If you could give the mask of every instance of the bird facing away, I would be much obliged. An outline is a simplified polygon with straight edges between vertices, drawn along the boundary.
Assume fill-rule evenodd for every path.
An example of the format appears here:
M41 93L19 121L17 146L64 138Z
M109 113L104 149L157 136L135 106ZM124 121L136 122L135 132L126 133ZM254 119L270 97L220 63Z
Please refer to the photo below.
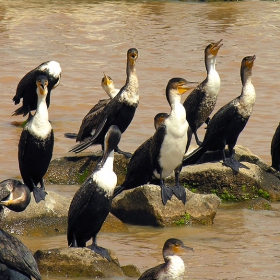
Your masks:
M18 239L0 228L0 264L5 265L11 270L10 273L18 275L7 279L31 279L31 276L38 280L42 279L35 260L32 254L26 246ZM1 273L5 273L5 271L0 270L0 279L3 279Z
M19 142L18 157L19 163L19 167L23 181L33 193L35 200L37 203L44 199L46 195L43 178L47 170L52 157L54 142L54 136L52 128L48 118L48 111L46 101L48 90L47 86L48 84L48 79L44 76L39 76L36 80L37 87L38 103L36 112L34 116L29 114L28 122L24 127ZM39 182L41 187L37 187Z
M87 132L92 130L91 129L92 119L94 119L96 115L98 115L110 101L113 98L118 94L119 90L115 88L114 83L111 77L107 76L104 72L104 77L102 78L101 85L105 92L108 94L109 98L107 99L103 99L98 101L98 103L94 105L86 115L82 121L78 134L74 133L64 133L65 137L73 139L75 139L80 142L87 138L91 136L91 134Z
M196 163L199 158L207 151L214 151L218 150L221 151L224 165L230 167L237 172L239 172L239 168L249 168L234 159L234 147L240 134L246 125L251 115L256 97L255 89L251 81L252 69L256 55L243 58L241 65L240 73L242 84L242 88L241 95L231 101L218 110L208 124L204 139L200 147L188 155L183 161L183 166ZM229 157L226 158L225 151L226 144L228 145L229 153Z
M183 280L184 277L185 267L183 260L176 254L189 250L193 251L193 248L188 247L184 245L184 244L181 240L174 238L169 238L165 243L162 250L163 256L165 263L156 266L147 270L142 274L138 280Z
M31 199L30 192L29 188L24 184L18 180L12 179L8 179L3 181L0 183L0 212L2 207L4 206L11 210L16 212L20 212L24 211L29 204Z
M112 125L105 136L104 143L104 151L102 159L98 163L96 168L92 174L86 180L81 187L75 194L70 205L68 216L68 228L67 233L68 245L71 247L85 247L88 240L92 237L92 243L89 248L109 261L111 260L107 249L100 247L96 244L96 237L101 228L104 221L109 213L111 206L113 193L117 182L117 177L113 170L114 150L121 138L121 133L117 126Z
M278 126L276 129L272 139L271 146L271 150L272 166L275 170L280 171L280 122Z
M59 85L61 77L61 68L59 63L55 61L48 61L43 63L37 67L26 74L20 81L17 87L16 94L13 98L15 105L19 104L22 98L22 106L15 111L12 115L21 115L26 116L29 112L37 109L37 105L36 80L38 76L43 75L47 77L48 81L48 93L46 99L47 108L50 104L50 97L51 91Z
M126 70L127 76L126 82L119 92L104 108L104 109L94 115L94 118L91 118L90 123L85 129L80 129L81 133L84 137L80 138L80 131L76 140L81 142L74 147L69 151L72 152L78 153L93 145L101 144L102 150L104 150L103 141L105 135L108 129L112 125L116 125L120 130L122 134L125 131L131 122L134 116L137 107L139 102L138 83L138 79L136 74L136 70L135 66L138 55L138 49L132 48L127 51L127 66ZM115 150L124 154L130 158L131 154L120 151L117 146ZM78 139L82 139L81 141Z
M166 89L166 97L171 109L170 113L163 123L158 127L153 136L144 142L141 146L137 148L128 164L126 177L124 183L120 186L117 187L114 193L114 197L124 190L131 189L146 184L152 180L154 175L160 181L159 184L161 188L162 201L164 205L170 200L173 194L184 203L186 202L186 193L184 187L179 184L179 175L181 168L179 168L179 172L175 172L176 180L176 184L172 189L164 184L164 179L172 173L174 169L181 165L185 150L188 138L187 132L188 130L188 124L185 117L185 110L180 101L181 99L181 94L185 93L188 90L195 87L198 83L192 83L180 78L173 78L168 83Z
M207 123L209 121L209 117L213 110L216 104L217 98L220 88L220 78L218 73L215 68L217 55L219 50L222 45L221 40L216 43L211 43L206 47L204 52L205 56L204 60L207 73L206 79L202 82L188 95L183 104L186 110L186 118L189 124L191 130L195 137L197 145L200 145L201 143L198 138L197 133L198 128L205 122ZM189 147L191 140L192 136L187 144L186 151L187 151Z

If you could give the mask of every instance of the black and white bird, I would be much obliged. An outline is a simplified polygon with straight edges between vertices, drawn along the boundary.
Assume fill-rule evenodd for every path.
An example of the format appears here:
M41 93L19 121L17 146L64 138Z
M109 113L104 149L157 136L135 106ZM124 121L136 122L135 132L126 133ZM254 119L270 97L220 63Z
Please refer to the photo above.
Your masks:
M278 126L276 129L271 142L271 152L272 166L275 170L280 171L280 122Z
M121 88L119 92L102 110L94 114L91 118L90 114L87 119L81 127L76 140L81 142L74 147L69 151L72 152L78 153L93 145L100 144L104 151L103 140L108 128L112 125L117 125L122 133L125 131L131 122L133 118L139 102L139 95L138 88L139 90L138 79L136 73L136 62L138 55L138 49L132 48L127 51L127 67L126 69L127 77L125 85ZM131 158L131 153L121 152L117 146L116 151L125 155Z
M165 263L163 263L147 270L142 274L138 280L184 280L185 266L184 261L178 255L178 253L183 252L189 250L193 251L193 248L188 247L184 245L184 244L181 240L174 238L169 238L165 243L162 250L163 256Z
M183 162L183 166L196 163L199 158L207 151L214 151L219 150L222 154L223 164L238 172L240 167L249 168L234 159L234 147L240 134L246 125L252 113L256 98L255 89L251 81L252 71L256 55L243 58L241 65L240 73L242 85L241 95L231 101L218 110L214 115L208 124L204 139L200 147L184 158ZM227 158L224 151L227 144L229 151L229 155Z
M182 160L185 153L185 150L188 139L187 131L189 126L186 120L186 112L181 102L181 94L185 93L186 91L195 87L198 83L192 83L180 78L173 78L168 83L166 89L166 97L171 109L171 110L168 116L164 121L156 130L154 135L137 148L128 164L126 177L124 183L120 186L117 187L114 193L114 197L124 190L131 189L146 184L152 180L154 176L160 180L159 184L161 188L162 200L164 205L170 200L173 194L185 204L186 200L186 193L184 187L179 182L179 176L181 169ZM175 168L176 185L172 188L165 186L164 179L172 173Z
M0 228L0 279L19 280L31 280L31 277L33 277L37 280L41 280L42 278L38 269L37 264L32 254L28 248L18 239L12 235Z
M3 206L4 206L9 209L16 212L20 212L24 211L29 204L31 199L30 192L29 188L24 184L21 181L13 179L6 179L0 183L0 213L3 208Z
M48 81L48 93L46 99L47 108L50 104L50 96L52 89L56 88L59 84L61 79L61 68L59 63L55 61L48 61L43 63L26 74L20 81L17 87L16 94L13 98L15 105L19 104L22 98L22 106L15 111L12 115L21 115L26 116L29 112L37 109L37 104L36 81L37 77L43 75L47 77Z
M81 142L91 134L86 134L86 132L91 125L92 119L101 112L104 108L110 101L113 98L118 94L119 90L120 89L116 89L113 81L112 78L108 76L104 73L104 77L102 78L101 85L105 92L108 94L109 98L107 99L103 99L99 100L97 104L94 105L86 115L83 120L79 130L78 134L74 133L66 133L64 134L66 138L77 139L75 140Z
M208 123L210 115L214 109L220 89L220 78L218 73L215 68L217 55L219 50L222 45L221 40L216 43L211 43L206 47L204 52L205 58L204 58L207 75L206 79L202 82L188 95L183 104L186 110L186 118L189 124L191 131L190 135L194 134L196 141L197 145L200 145L201 143L198 138L197 133L198 128L205 122ZM187 151L191 142L191 136L187 145L186 150Z
M86 242L92 238L92 243L90 247L93 251L110 261L108 250L97 245L96 240L97 235L110 210L114 190L117 183L117 177L113 170L114 150L121 138L121 132L117 126L111 125L104 139L104 151L102 159L98 163L96 168L92 174L87 179L75 194L70 205L68 216L68 228L67 233L68 245L71 247L86 247Z
M37 203L44 199L46 195L43 178L47 170L52 157L54 142L54 134L48 116L48 110L46 102L46 98L48 93L48 81L47 77L41 75L36 78L38 102L36 112L33 117L30 112L27 124L24 127L20 137L18 153L19 167L21 175L25 185L27 185L32 192ZM40 183L40 187L36 186Z

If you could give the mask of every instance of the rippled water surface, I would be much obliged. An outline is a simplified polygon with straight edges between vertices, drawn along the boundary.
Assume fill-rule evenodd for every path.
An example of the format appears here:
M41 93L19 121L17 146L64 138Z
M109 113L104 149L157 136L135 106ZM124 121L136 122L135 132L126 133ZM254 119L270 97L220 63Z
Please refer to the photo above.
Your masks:
M280 18L280 2L258 1L201 3L182 1L41 1L1 0L0 5L0 87L1 93L0 120L0 180L19 176L17 149L21 128L13 126L10 122L24 120L24 118L10 116L16 108L12 102L18 82L26 73L44 61L55 60L60 63L63 71L61 85L53 91L49 113L55 135L54 159L66 155L75 142L62 136L66 132L77 132L84 116L97 101L107 97L99 85L104 72L111 76L119 89L125 83L126 51L134 46L140 51L136 66L140 85L140 103L132 123L123 135L120 148L132 152L154 132L153 118L156 113L169 110L165 95L165 88L169 79L178 76L193 81L201 81L205 78L204 48L211 42L223 39L223 46L219 52L216 68L220 74L222 85L215 111L224 104L240 94L241 86L239 71L242 58L248 55L257 55L252 79L258 95L252 116L238 140L238 144L245 146L270 164L270 144L272 136L279 122L279 90L280 60L279 56ZM161 247L165 240L172 235L180 238L196 251L184 257L187 268L186 279L280 279L279 248L280 235L278 204L275 211L224 210L220 208L213 227L184 227L177 229L160 229L137 227L130 227L130 234L102 234L99 238L101 244L116 250L122 264L134 262L142 271L162 260ZM24 239L32 250L66 245L66 240L63 236L41 240ZM202 138L204 131L202 127L199 132ZM64 279L50 277L45 279Z

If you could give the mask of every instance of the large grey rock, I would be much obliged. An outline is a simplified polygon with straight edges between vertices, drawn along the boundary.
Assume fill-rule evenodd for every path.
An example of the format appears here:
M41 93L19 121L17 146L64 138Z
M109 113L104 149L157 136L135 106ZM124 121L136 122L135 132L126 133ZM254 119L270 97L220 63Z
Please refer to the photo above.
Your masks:
M41 201L37 204L34 199L33 194L29 206L22 212L13 212L6 208L4 211L4 216L0 223L0 226L7 231L13 234L21 235L40 236L45 236L61 234L65 234L67 230L67 226L68 210L71 202L71 198L64 197L50 190L44 201ZM101 231L108 232L128 232L128 228L119 220L111 214L109 214L102 227Z
M203 195L201 194L194 194L186 189L187 197L186 206L173 195L172 199L165 205L162 204L160 187L156 185L144 185L131 190L128 190L115 197L112 204L111 212L123 222L140 225L165 226L180 225L185 224L196 223L209 225L212 224L218 208L220 204L220 200L216 195L212 194Z

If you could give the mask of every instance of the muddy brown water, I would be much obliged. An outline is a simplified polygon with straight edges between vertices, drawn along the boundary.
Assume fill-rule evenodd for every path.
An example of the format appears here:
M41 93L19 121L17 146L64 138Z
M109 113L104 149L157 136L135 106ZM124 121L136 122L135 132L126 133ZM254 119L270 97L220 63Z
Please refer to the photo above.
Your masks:
M25 118L10 116L17 107L12 103L17 84L24 74L44 61L55 60L60 63L63 71L61 85L53 91L49 113L55 135L54 158L65 156L74 144L73 140L64 138L64 132L77 132L83 117L98 100L107 97L100 85L103 72L111 76L119 89L125 82L126 51L135 46L139 51L137 66L140 88L140 103L132 123L122 137L120 148L132 152L154 132L153 118L156 113L170 111L165 96L165 86L171 77L183 77L192 81L201 81L205 78L204 49L209 42L223 40L223 46L219 52L216 68L220 75L222 84L215 111L240 93L241 85L239 71L242 58L248 55L256 55L252 81L256 89L257 99L252 116L238 140L238 144L245 146L270 164L270 145L273 134L279 122L279 68L280 2L258 1L203 3L183 1L42 1L0 0L0 90L1 94L0 125L0 180L19 176L17 149L21 128L11 126L11 121L21 121ZM130 234L100 234L99 243L117 251L121 264L134 263L142 271L162 260L161 247L165 240L171 236L180 238L196 250L183 257L186 264L186 279L280 279L280 247L279 204L273 204L275 211L228 210L220 209L217 214L214 225L210 227L194 226L160 229L130 226ZM22 238L32 251L66 245L65 236L40 239ZM203 126L198 133L202 139L204 132ZM44 276L44 279L67 279ZM93 152L100 147L92 147Z

